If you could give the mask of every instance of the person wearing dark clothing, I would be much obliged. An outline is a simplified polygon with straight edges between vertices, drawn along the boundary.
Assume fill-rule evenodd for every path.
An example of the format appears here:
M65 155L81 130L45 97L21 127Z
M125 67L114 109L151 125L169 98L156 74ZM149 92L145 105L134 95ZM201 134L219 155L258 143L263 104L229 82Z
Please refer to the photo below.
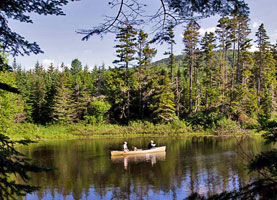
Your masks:
M156 143L155 145L153 140L152 139L148 145L148 149L150 149L156 146Z

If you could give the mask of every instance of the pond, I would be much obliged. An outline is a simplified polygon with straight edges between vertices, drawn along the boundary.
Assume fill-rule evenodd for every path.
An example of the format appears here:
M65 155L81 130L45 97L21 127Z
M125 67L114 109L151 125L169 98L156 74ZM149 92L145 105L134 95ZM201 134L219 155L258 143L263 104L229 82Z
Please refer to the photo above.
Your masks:
M246 184L251 180L246 169L247 159L252 156L262 151L270 148L270 146L264 146L263 141L261 137L249 137L245 138L235 137L180 137L168 138L162 137L150 138L142 137L144 138L112 139L100 139L57 141L40 142L36 144L32 144L27 147L23 147L19 150L42 165L55 167L56 169L50 172L37 174L31 174L32 178L30 184L40 186L40 190L32 194L27 195L24 199L30 200L35 199L51 200L56 199L76 200L83 199L184 199L192 193L196 192L207 195L227 190L227 191L235 189ZM135 146L139 148L146 148L150 139L154 139L155 143L159 146L167 146L166 153L149 154L137 156L121 157L114 158L110 156L110 151L116 149L121 149L122 143L125 139L130 147Z

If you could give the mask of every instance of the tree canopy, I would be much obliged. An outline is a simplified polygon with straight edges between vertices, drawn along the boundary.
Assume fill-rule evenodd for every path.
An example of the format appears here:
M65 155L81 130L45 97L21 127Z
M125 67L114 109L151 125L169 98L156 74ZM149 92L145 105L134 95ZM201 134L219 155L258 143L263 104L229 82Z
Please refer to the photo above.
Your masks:
M77 31L79 33L85 35L82 40L88 40L91 36L96 35L102 35L106 33L113 32L117 31L117 27L119 27L124 21L128 20L129 24L134 25L144 25L146 24L153 25L153 30L161 32L165 31L167 27L172 26L176 26L183 23L188 21L195 20L212 16L218 14L222 16L227 16L237 12L240 15L244 15L248 16L249 12L248 5L242 0L224 0L226 1L218 0L160 0L160 7L154 11L154 14L146 14L145 8L150 4L134 0L113 0L108 3L112 9L117 8L117 15L113 17L109 16L99 25L95 26L90 29L85 30L85 29Z
M27 41L24 37L17 33L13 31L8 24L9 20L16 20L20 22L29 23L33 23L33 22L30 16L31 13L35 13L41 15L66 15L62 10L62 6L68 4L69 0L57 0L53 1L43 0L31 0L27 1L19 0L2 0L0 3L0 22L1 26L0 31L0 43L4 51L5 52L10 54L14 56L21 55L28 55L31 53L37 54L39 53L43 53L39 46L36 42L31 42Z

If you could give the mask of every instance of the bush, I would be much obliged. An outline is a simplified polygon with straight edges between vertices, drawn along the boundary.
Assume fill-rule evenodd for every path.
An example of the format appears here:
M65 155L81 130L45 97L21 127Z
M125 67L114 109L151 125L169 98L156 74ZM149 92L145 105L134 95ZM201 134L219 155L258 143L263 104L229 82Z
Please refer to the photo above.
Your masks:
M191 131L191 127L187 125L187 123L185 121L181 120L174 120L170 123L171 129L175 131L175 133L177 132L182 133L186 133L190 131Z
M98 99L94 98L92 102L90 104L87 115L84 118L86 122L86 123L90 124L103 123L106 118L106 117L108 111L111 107L111 105L107 102L101 99Z
M224 118L224 115L220 109L221 108L211 108L211 109L201 112L197 112L197 113L193 115L188 118L188 123L189 121L193 128L193 129L201 127L201 129L211 129L216 127L217 122L223 118Z
M214 131L216 134L223 135L231 134L235 132L237 132L241 130L239 124L237 122L230 119L222 118L224 119L222 119L217 122L216 129Z

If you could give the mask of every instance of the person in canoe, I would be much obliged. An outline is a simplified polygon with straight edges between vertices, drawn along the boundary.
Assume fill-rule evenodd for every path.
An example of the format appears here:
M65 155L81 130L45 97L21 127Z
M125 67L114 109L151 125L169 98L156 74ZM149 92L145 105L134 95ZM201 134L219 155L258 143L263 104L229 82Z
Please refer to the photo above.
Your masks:
M152 139L148 145L148 149L150 149L154 147L156 147L156 143L155 145L153 140Z
M126 140L123 144L123 150L124 152L129 151Z

